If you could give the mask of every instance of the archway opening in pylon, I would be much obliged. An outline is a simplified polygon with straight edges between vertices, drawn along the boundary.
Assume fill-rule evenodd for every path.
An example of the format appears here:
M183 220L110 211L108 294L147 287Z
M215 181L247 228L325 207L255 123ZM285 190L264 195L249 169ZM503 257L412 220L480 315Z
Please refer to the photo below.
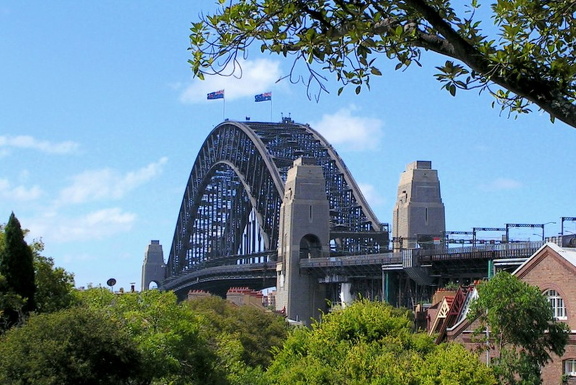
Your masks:
M316 235L312 234L308 234L301 238L300 245L300 258L317 258L321 256L322 246L320 240Z

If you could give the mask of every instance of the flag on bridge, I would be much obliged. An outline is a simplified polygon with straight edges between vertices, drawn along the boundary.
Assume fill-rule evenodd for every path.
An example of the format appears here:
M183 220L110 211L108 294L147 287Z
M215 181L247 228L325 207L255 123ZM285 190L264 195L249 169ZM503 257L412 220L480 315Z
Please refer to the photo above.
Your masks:
M207 95L207 99L209 100L220 99L224 99L224 89L217 91L208 93Z
M270 92L266 92L256 95L255 96L255 102L271 101L272 97L272 93Z

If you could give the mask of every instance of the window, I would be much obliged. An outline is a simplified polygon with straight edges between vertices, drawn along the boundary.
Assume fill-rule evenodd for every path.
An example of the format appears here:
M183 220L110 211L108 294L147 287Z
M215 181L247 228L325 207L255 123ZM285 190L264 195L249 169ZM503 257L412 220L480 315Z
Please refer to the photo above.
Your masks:
M563 299L560 295L556 290L547 290L544 294L547 298L552 308L554 317L559 320L563 320L567 319L566 307Z
M570 376L576 376L576 359L569 359L564 361L564 374Z

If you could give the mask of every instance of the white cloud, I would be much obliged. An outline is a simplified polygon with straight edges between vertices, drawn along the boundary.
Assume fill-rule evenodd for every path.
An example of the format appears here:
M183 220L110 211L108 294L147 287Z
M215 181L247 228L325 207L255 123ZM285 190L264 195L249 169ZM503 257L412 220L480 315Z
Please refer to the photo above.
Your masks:
M3 200L20 201L31 201L36 199L40 197L43 193L39 186L33 186L29 188L22 186L12 186L10 182L6 179L0 179L0 196Z
M65 215L53 213L48 214L41 218L30 221L30 228L33 235L38 235L50 242L67 242L91 240L95 240L120 233L130 231L137 217L136 214L124 212L119 208L107 208L91 212L85 215L76 217L66 217Z
M495 179L489 183L483 184L481 186L483 190L490 191L511 190L520 188L524 185L522 183L516 180L508 178L504 178L500 177Z
M142 185L159 175L162 171L163 166L167 162L167 158L163 156L160 160L138 170L122 174L115 170L109 169L93 170L84 172L73 177L71 185L63 189L60 193L59 203L67 204L71 203L76 204L107 199L121 199L129 192Z
M379 191L377 191L374 185L363 183L357 183L360 189L366 200L371 207L381 205L385 202L385 198L381 195Z
M351 151L374 150L378 148L383 134L382 130L383 122L379 119L364 117L353 114L358 110L353 104L350 107L341 109L332 115L324 114L319 122L311 123L311 127L318 131L333 145L343 144L342 151Z
M60 143L39 140L31 136L22 135L20 136L0 136L0 154L6 155L9 148L14 148L38 150L39 151L50 154L56 154L60 155L74 153L78 150L80 144L70 141L58 142Z
M207 93L225 89L225 100L231 100L246 97L252 97L259 93L270 91L272 87L281 76L280 66L280 62L267 59L258 59L251 61L242 61L235 71L233 76L222 76L218 75L206 76L204 80L194 79L191 84L187 86L180 96L181 103L192 103L207 102Z

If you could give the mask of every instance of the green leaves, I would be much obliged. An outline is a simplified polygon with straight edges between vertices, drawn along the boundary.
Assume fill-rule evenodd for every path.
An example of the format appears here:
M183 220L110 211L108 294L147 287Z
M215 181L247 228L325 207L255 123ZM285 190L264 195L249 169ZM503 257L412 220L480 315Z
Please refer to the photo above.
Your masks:
M315 323L310 329L303 328L294 330L277 354L266 374L266 380L271 384L414 384L497 384L490 368L484 365L461 345L446 344L437 346L431 337L423 333L413 333L408 310L394 308L387 304L378 302L359 301L346 308L324 315L322 322Z
M471 77L467 76L464 80L457 80L469 74L469 71L462 66L458 64L454 64L453 61L446 61L444 66L435 67L442 73L434 75L438 81L445 84L441 87L450 92L451 96L456 96L456 89L467 89L471 81Z
M529 381L540 376L540 368L551 360L551 353L562 355L568 340L568 328L566 324L554 320L550 304L537 287L529 285L506 272L500 272L490 280L478 286L478 298L472 303L469 320L479 320L479 325L475 332L479 340L485 343L487 347L499 347L500 355L493 362L502 383L515 384L514 376L519 376L522 380Z
M486 1L472 0L453 6L448 2L439 0L381 1L374 2L344 1L335 2L323 1L239 0L226 1L218 0L222 8L214 14L201 17L200 21L192 24L190 38L192 57L190 63L194 75L201 79L207 74L225 74L230 63L237 63L238 54L246 54L249 46L257 41L262 52L271 52L290 58L295 62L288 78L301 80L308 89L314 83L325 91L325 77L317 67L334 74L343 87L352 85L356 94L370 87L370 77L382 75L381 68L372 63L378 57L385 57L396 62L395 69L407 68L413 61L419 65L422 52L432 52L445 56L448 60L435 77L453 97L458 90L484 89L497 98L497 105L513 113L530 113L528 105L532 103L572 126L576 126L576 37L576 25L571 2L558 1L496 0L486 9ZM500 98L493 89L503 89L510 92L507 98ZM309 74L300 75L300 67ZM296 62L304 63L303 67L295 66ZM473 71L477 75L468 77Z
M142 374L144 378L170 380L177 384L183 384L189 382L210 383L221 374L214 365L216 359L200 334L200 328L199 317L186 307L178 303L175 295L170 292L161 292L157 290L151 290L138 293L129 293L118 296L105 289L94 289L80 293L82 303L91 308L104 310L131 335L143 357L144 367Z
M136 383L142 383L139 374L143 368L141 357L134 343L125 331L102 311L89 310L84 308L74 308L64 311L32 317L25 325L11 330L0 338L0 383L8 385L35 384L51 385L70 384L87 384L118 385Z
M24 232L16 216L12 213L7 224L3 229L3 235L0 246L0 273L4 278L4 286L0 288L0 296L4 296L11 299L10 301L5 301L7 306L1 309L7 325L12 326L22 321L22 316L26 315L30 312L35 310L35 294L36 290L35 273L33 263L33 253L32 249L26 242L24 238ZM16 303L14 299L19 297L23 302L22 307L14 308L9 305Z

